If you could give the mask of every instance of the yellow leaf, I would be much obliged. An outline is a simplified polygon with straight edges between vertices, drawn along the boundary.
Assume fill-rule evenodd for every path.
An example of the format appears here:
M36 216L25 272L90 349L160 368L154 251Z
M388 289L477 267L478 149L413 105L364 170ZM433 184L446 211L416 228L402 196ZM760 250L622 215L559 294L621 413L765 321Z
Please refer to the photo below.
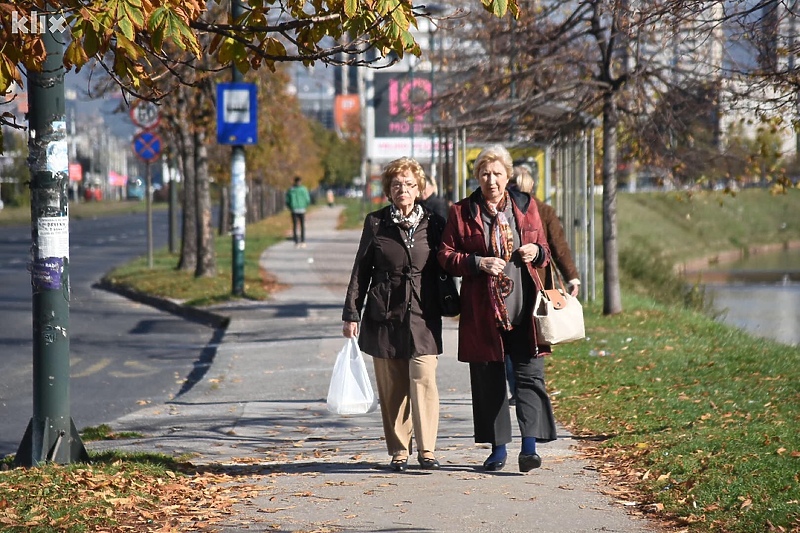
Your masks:
M740 509L744 510L752 506L752 501L749 497L742 502Z

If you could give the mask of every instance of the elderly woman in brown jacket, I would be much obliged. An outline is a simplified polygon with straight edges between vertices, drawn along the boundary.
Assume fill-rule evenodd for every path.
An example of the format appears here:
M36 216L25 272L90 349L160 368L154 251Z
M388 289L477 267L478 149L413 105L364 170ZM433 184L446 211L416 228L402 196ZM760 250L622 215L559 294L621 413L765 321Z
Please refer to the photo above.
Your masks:
M553 261L567 283L567 289L573 297L577 297L581 283L578 272L565 236L563 227L554 208L540 200L535 194L537 182L526 166L521 165L513 167L513 182L520 191L529 194L536 203L550 249ZM544 284L546 289L554 288L556 284L551 273L549 269L539 269L539 274Z
M442 322L436 282L438 267L436 258L445 220L419 204L420 194L425 186L425 174L418 162L408 157L389 162L382 175L383 190L391 204L367 215L356 255L343 310L343 335L349 338L358 335L360 348L373 359L386 444L391 457L390 468L396 471L405 471L412 448L412 434L416 441L419 465L424 469L439 469L440 465L434 454L438 432L439 400L436 378L438 356L442 351Z
M535 201L543 226L553 261L565 280L569 280L566 288L572 296L577 297L580 286L579 274L572 257L571 252L564 233L563 227L554 208L540 200L535 195L537 184L536 180L525 165L514 166L512 182L509 186L529 195ZM511 403L516 403L516 382L510 359L506 359L506 372ZM556 285L551 268L539 268L538 274L546 289L553 289ZM549 345L546 351L550 351Z
M474 175L481 187L451 208L438 257L440 264L452 274L462 276L458 360L469 363L476 443L491 443L493 451L483 464L486 471L500 470L506 465L506 445L512 441L511 421L506 384L505 357L511 359L517 384L516 412L522 439L518 462L520 471L525 472L541 466L541 458L536 451L536 443L556 440L556 428L551 404L545 388L544 363L543 357L549 348L538 341L532 312L537 286L533 268L546 266L551 258L537 206L528 195L506 189L512 170L512 158L504 147L495 145L482 150L474 164Z

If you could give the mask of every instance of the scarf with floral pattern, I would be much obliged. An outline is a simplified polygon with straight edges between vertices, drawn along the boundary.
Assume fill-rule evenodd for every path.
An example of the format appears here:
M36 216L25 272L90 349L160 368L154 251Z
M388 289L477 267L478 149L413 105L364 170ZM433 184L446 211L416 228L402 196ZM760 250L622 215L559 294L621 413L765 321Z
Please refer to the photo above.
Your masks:
M505 213L510 196L506 190L501 201L494 207L486 203L485 206L492 218L490 230L490 251L494 257L502 258L509 263L513 249L513 233ZM507 331L513 328L505 302L505 298L511 294L514 288L513 281L502 271L498 276L490 276L490 298L498 327Z

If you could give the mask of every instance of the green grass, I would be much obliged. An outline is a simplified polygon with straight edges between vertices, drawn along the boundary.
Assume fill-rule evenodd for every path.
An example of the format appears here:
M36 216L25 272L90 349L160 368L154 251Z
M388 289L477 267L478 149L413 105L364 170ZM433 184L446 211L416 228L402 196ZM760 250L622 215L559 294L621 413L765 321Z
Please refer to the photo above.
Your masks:
M599 302L586 307L587 330L590 338L580 343L556 347L549 363L548 376L557 414L577 435L597 441L597 454L612 460L607 470L621 484L635 487L635 498L664 505L664 516L671 516L694 531L764 532L770 523L780 531L797 531L800 526L800 381L800 350L756 338L714 321L703 314L657 304L650 299L626 297L624 315L602 316Z
M700 192L689 196L686 192L618 194L618 232L621 250L647 243L656 249L673 263L692 258L708 257L719 252L745 248L756 244L781 243L800 239L800 189L790 189L784 194L774 194L764 189L749 189L732 196L716 192ZM597 236L597 249L602 251L602 227L601 202L596 202L598 227Z
M146 211L146 202L138 201L103 201L95 202L69 203L69 218L74 219L82 219L98 217L109 215L132 213L142 213ZM0 211L0 226L7 225L30 225L30 206L12 207L7 206ZM168 208L167 203L153 203L153 210L163 210Z
M339 220L339 229L363 229L364 219L367 213L374 211L387 204L374 204L366 203L361 199L352 199L345 198L336 200L338 204L343 204L345 208Z
M171 254L166 247L153 253L153 268L149 268L145 256L110 271L105 278L109 282L145 293L180 301L187 305L200 307L232 299L232 237L216 235L215 241L217 276L196 278L193 271L183 271L176 269L180 258L178 254ZM263 300L268 296L272 281L269 274L260 270L259 259L264 250L287 237L291 224L290 218L285 211L256 223L247 226L245 238L244 291L245 298Z
M80 431L80 435L83 442L107 440L126 439L140 438L142 435L135 432L113 432L112 428L106 424L102 424L98 426L86 427Z

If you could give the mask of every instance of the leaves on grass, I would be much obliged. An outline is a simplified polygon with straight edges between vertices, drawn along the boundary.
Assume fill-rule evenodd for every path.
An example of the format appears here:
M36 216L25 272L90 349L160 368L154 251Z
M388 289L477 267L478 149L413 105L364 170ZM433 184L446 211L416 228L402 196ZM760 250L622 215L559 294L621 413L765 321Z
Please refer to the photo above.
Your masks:
M118 463L110 466L74 465L70 466L48 465L33 469L16 469L0 473L0 521L3 531L52 530L72 530L80 527L111 533L126 531L156 532L203 531L231 515L233 503L266 489L250 484L242 484L240 478L232 487L233 477L225 473L199 472L177 473L171 470L152 472L126 463Z

